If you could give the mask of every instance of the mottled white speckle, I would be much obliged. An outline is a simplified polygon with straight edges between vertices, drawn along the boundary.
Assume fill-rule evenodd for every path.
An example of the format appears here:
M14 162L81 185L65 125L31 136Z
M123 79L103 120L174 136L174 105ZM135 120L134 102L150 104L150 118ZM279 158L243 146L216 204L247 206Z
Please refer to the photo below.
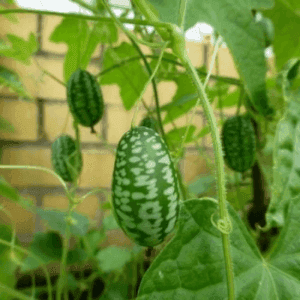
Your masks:
M140 158L136 156L133 156L129 158L129 161L132 163L139 162L140 160Z
M149 219L157 219L161 218L161 213L159 212L163 209L162 208L160 205L159 201L149 201L151 202L146 202L141 205L139 212L139 217L144 220Z
M138 134L137 136L133 136L128 140L131 142L133 142L139 138Z
M150 160L150 162L149 160L146 164L146 168L151 169L149 168L154 168L156 165L155 161Z
M142 147L140 147L132 149L132 153L140 153L142 151Z
M125 165L126 165L126 160L124 159L118 159L116 163L116 167L119 168Z
M147 144L148 143L153 140L155 140L155 137L153 136L151 137L150 137L147 139L146 140Z
M130 192L128 190L124 190L123 193L122 193L124 197L129 197L130 196Z
M169 165L170 164L170 160L168 155L163 156L165 157L159 158L161 159L157 162Z
M170 167L167 166L162 169L162 173L167 173L163 176L163 180L164 179L169 183L171 183L169 184L173 183L174 179L172 175L172 171Z
M122 185L129 185L131 183L129 179L128 178L124 178L122 183L124 184Z
M152 145L152 148L155 150L157 150L161 148L161 144L159 143Z
M165 155L166 153L166 151L162 150L163 151L156 152L157 157L158 156Z
M173 202L174 201L176 201L178 196L177 195L175 192L174 194L169 196L167 199Z
M165 233L168 233L172 231L176 222L176 217L174 217L174 218L170 220L168 226L165 230Z
M130 206L126 205L125 205L124 204L120 206L120 208L122 211L131 212L132 210L132 209Z
M144 170L140 168L132 168L131 171L133 173L137 176Z
M138 187L139 186L147 186L149 183L149 181L148 181L150 177L149 175L141 175L137 177L136 178L136 182L135 180L134 186Z
M120 200L122 204L126 204L130 202L129 198L124 197L123 196Z
M125 224L130 223L134 223L134 218L131 217L123 212L119 209L116 209L116 212L117 214L120 218L121 219L127 223Z
M120 176L125 177L126 175L126 171L123 167L123 169L120 169L119 172Z
M135 200L145 199L145 197L146 195L140 192L133 192L132 195L132 199Z
M177 211L176 212L176 208L175 210L170 210L167 216L166 215L166 220L170 219L175 216Z
M118 154L119 157L125 157L126 155L127 154L123 151L121 151L119 150L117 154Z
M115 197L114 200L117 206L118 204L118 207L121 203L119 198Z
M174 187L170 187L166 189L163 193L165 195L170 195L174 193Z
M157 191L158 189L154 187L155 188L151 188L151 189L147 195L146 198L149 200L154 199L158 196Z
M161 228L157 227L152 227L150 222L146 220L143 220L142 222L137 225L137 229L138 229L147 234L151 235L152 238L159 233L160 230L161 232Z

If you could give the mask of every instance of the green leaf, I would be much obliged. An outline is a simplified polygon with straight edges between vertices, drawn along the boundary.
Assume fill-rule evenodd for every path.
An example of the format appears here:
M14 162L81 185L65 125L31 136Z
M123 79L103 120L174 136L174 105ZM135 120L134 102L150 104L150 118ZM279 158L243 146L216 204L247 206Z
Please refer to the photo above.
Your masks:
M86 20L79 19L70 17L65 17L59 25L55 28L50 37L50 41L57 43L66 43L68 47L68 50L65 57L64 66L64 78L66 82L67 82L72 73L73 73L81 66L82 50L85 46L88 40L89 28Z
M224 258L221 234L211 223L211 216L217 218L218 203L211 200L205 199L194 199L183 202L180 209L179 226L177 234L154 261L143 277L139 290L139 300L164 299L208 299L221 300L226 299L227 289ZM269 299L298 299L300 295L300 276L299 261L300 241L299 230L300 204L299 198L290 209L288 223L281 235L275 251L271 254L270 259L264 258L260 253L246 227L229 203L228 207L233 229L230 235L231 251L235 281L235 290L236 300Z
M275 34L275 38L273 44L274 52L276 56L276 61L277 69L281 69L286 62L291 58L300 56L300 37L298 33L300 30L300 11L292 10L285 5L284 2L287 3L291 1L285 0L286 1L275 0L275 5L272 10L264 11L264 15L268 17L272 20L274 27ZM291 27L294 30L290 30Z
M177 86L176 94L174 96L171 103L169 103L161 108L163 112L164 111L168 111L164 119L163 124L169 123L176 119L185 114L193 108L196 103L198 95L197 96L197 91L193 82L190 76L186 73L180 73L175 77L173 79Z
M9 199L13 201L17 202L22 198L20 194L17 189L13 188L1 175L0 177L0 195Z
M214 176L210 175L206 176L204 176L197 178L198 179L188 185L188 191L196 195L200 195L204 193L210 189L215 182L216 181Z
M0 50L0 55L4 55L4 56L12 58L21 62L27 65L30 65L30 57L36 52L38 48L38 44L34 34L32 33L31 32L27 41L20 37L12 34L7 34L6 36L8 40L9 44L5 44L3 40L1 41Z
M139 61L135 60L106 73L101 77L100 82L102 84L118 84L120 88L120 93L124 106L126 110L130 110L133 106L140 95L148 79L148 75L144 69ZM127 58L138 55L137 50L127 43L123 42L120 46L114 48L110 48L105 51L103 62L103 70L107 69Z
M90 62L91 57L99 43L112 43L116 41L118 37L118 33L115 24L108 24L101 22L93 22L92 26L85 20L69 17L65 17L59 25L55 29L51 35L50 40L55 43L63 43L67 44L68 48L64 64L64 77L66 82L73 72L79 68L86 69Z
M82 248L84 248L85 250L86 246L91 251L92 255L94 255L98 249L100 245L106 238L106 234L99 230L93 229L87 233L83 238L84 239L84 243L82 243Z
M273 175L272 196L266 216L267 226L276 226L280 227L284 225L288 205L291 199L299 195L300 191L300 137L299 133L300 127L300 105L299 101L300 97L300 92L296 100L290 98L290 100L285 115L278 123L276 133L274 144L274 162Z
M240 94L240 90L238 89L237 89L232 92L223 97L222 96L222 100L221 104L219 101L218 104L217 103L216 108L220 109L221 108L226 108L236 106L238 102Z
M11 90L17 93L25 99L29 99L30 97L24 87L22 82L17 73L3 66L0 66L0 87L3 86L9 87Z
M107 286L105 286L105 289L101 295L101 296L100 300L128 300L128 297L129 287L127 283L128 282L124 283L124 281L123 277L120 277L122 278L115 282L109 282L111 283Z
M198 22L204 22L210 24L224 39L232 54L236 66L245 85L247 91L253 104L258 111L264 115L272 114L272 109L269 107L268 102L265 84L266 66L264 54L264 35L258 24L256 24L251 14L251 9L264 9L271 8L273 4L272 0L259 1L255 0L249 1L244 0L242 1L229 0L224 2L223 0L211 1L206 1L190 0L186 2L185 24L184 29L186 30L192 27ZM157 13L160 20L178 25L179 15L181 0L148 0L152 4Z
M285 6L296 13L300 15L300 4L298 0L280 0Z
M131 259L131 254L127 249L123 249L113 246L112 246L100 251L97 255L96 258L98 260L100 269L104 272L110 272L118 270L124 267Z
M77 264L83 263L87 258L88 257L86 252L83 249L77 248L74 249L69 251L67 257L67 263L68 265Z
M47 264L51 262L57 261L61 259L63 249L62 238L57 232L52 231L47 233L38 232L34 235L34 239L30 247L30 252L36 256L34 257L30 255L26 258L22 267L22 271L25 272L35 269L39 267L43 264ZM38 261L35 257L39 257Z
M203 137L210 133L211 130L210 129L209 125L205 125L207 126L204 126L196 136L196 139ZM219 120L221 121L217 122L217 126L222 126L225 121L226 120Z
M181 146L182 140L184 136L188 126L184 126L182 127L173 129L166 134L166 140L172 144L174 148L179 147ZM192 142L194 139L194 133L196 129L197 128L193 125L192 124L189 128L185 142L186 144Z
M110 24L102 22L96 22L98 23L94 23L94 25L92 29L90 29L84 52L80 59L81 61L81 67L84 69L89 65L90 59L96 48L99 43L106 44L112 44L112 43L117 41L118 37L118 32L116 27L114 23Z
M156 74L156 79L157 77L158 81L163 80L171 80L177 75L178 71L175 64L168 61L166 60L174 61L178 61L178 57L171 53L165 52L163 55L163 60L162 60L159 68ZM151 59L150 65L153 71L155 68L157 63L157 59ZM159 49L155 49L153 50L153 54L159 56L160 52L160 50Z
M37 208L37 212L43 220L47 221L47 222L51 229L59 232L63 235L65 234L67 218L67 213L65 212L54 210L44 210L40 208ZM89 221L88 218L82 215L75 212L73 212L72 215L73 222L70 226L70 228L71 234L79 236L83 236L87 233L89 225Z
M70 290L74 292L78 287L78 283L76 279L72 273L68 273L67 276L67 285Z
M0 131L10 132L11 133L15 132L15 127L8 121L1 116L0 117Z

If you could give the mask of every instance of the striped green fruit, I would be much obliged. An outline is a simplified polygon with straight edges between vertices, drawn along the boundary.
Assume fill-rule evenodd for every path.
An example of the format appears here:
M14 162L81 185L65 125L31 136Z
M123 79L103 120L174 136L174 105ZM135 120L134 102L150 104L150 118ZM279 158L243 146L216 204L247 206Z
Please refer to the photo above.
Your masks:
M222 131L222 138L224 153L224 158L226 163L228 167L235 171L240 172L244 172L250 169L253 165L255 161L256 145L255 134L253 126L250 119L245 116L233 116L225 121Z
M64 181L69 182L74 182L79 175L81 171L82 167L82 159L81 152L78 157L76 150L76 142L71 136L67 135L62 135L55 140L52 145L51 150L51 157L52 165L56 173L62 177Z
M84 70L78 69L73 73L68 81L67 86L67 98L69 107L72 114L74 118L77 122L83 126L87 127L91 127L91 132L95 133L93 126L97 124L102 118L104 109L104 105L102 93L100 88L94 76L88 72Z
M179 207L179 194L177 178L174 167L167 146L161 138L153 129L142 126L133 128L123 135L118 145L113 175L112 194L112 200L115 216L120 226L126 234L138 244L147 247L151 247L162 243L164 239L173 229L177 220Z

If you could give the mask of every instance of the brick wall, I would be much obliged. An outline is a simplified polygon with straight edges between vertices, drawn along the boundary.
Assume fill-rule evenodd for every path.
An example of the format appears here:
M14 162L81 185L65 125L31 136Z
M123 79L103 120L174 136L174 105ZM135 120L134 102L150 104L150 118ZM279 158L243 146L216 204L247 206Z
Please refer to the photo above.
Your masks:
M27 39L30 32L34 32L38 37L40 44L40 49L29 67L7 58L0 57L0 63L17 71L21 76L27 89L36 100L29 102L19 100L17 96L6 89L0 90L0 114L15 126L15 133L0 132L0 146L3 150L1 163L9 165L37 165L51 168L50 155L51 144L57 136L63 133L74 135L71 116L68 112L65 87L46 75L42 73L35 61L43 68L52 73L63 81L63 60L66 49L65 44L55 44L48 41L49 36L57 24L61 21L60 17L19 14L19 24L11 23L1 16L0 20L2 31L2 36L8 32L12 32ZM123 107L119 94L118 86L107 85L102 87L105 104L105 113L103 119L95 128L102 138L90 134L90 129L81 127L82 148L84 164L80 182L79 194L83 194L93 188L102 188L110 192L114 160L114 156L112 151L125 131L129 129L133 111L127 112ZM26 170L1 170L1 175L25 196L30 198L39 207L66 209L69 204L57 179L50 175L40 171ZM30 241L33 233L44 229L40 219L4 198L0 198L0 203L11 212L13 219L16 223L18 237L25 243ZM196 149L191 143L191 147L187 149L184 160L181 165L184 179L190 181L200 174L207 172L204 158L200 157ZM187 47L190 58L195 66L209 65L212 47L208 42L198 43L187 42ZM106 200L104 194L87 197L82 204L77 207L77 211L86 215L97 224L101 224L102 213L99 209L99 202ZM230 54L227 48L221 48L220 53L220 75L237 76ZM168 82L159 83L158 88L161 104L169 102L176 91L176 84ZM92 62L87 69L94 74L99 73L101 49L99 45L94 54ZM108 242L117 243L128 242L122 232L115 232ZM207 153L212 153L211 137L205 137L200 144L207 149ZM194 123L199 127L206 124L200 109L194 119ZM149 86L144 98L148 104L152 98L152 90ZM176 125L184 125L188 116L184 116L176 121ZM0 221L9 222L5 215L0 212ZM144 111L140 110L137 122L142 118ZM166 130L171 129L171 125L167 125ZM122 36L119 43L126 38Z

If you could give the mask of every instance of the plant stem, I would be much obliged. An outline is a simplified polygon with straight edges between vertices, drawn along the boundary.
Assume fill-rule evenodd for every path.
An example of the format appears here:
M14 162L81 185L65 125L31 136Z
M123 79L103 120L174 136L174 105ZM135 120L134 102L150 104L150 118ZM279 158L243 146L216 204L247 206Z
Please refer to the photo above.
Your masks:
M61 299L61 294L63 289L66 288L66 283L67 279L66 274L67 255L68 253L70 233L70 223L68 220L66 223L66 227L65 236L63 240L63 250L61 262L61 266L57 289L56 294L56 299ZM67 218L71 217L72 208L73 204L69 202L68 216Z
M134 56L123 60L116 64L100 72L95 76L97 77L102 76L107 73L128 63L138 60L143 59L141 56ZM211 74L210 79L216 80L233 85L239 86L243 86L242 85L241 81L235 78L223 76L219 76ZM163 57L162 60L173 64L179 66L183 67L183 64L177 61L167 58ZM145 59L146 58L158 59L159 57L160 56L152 55L144 55ZM199 75L207 76L207 72L200 70L196 70Z
M19 169L32 170L36 170L43 171L52 175L56 177L61 183L67 195L69 195L69 192L66 184L60 176L50 169L40 166L35 166L17 165L0 165L0 169Z
M152 80L153 80L156 73L157 72L161 62L161 59L163 55L164 51L168 44L168 42L167 41L161 51L160 58L158 61L154 70L150 77L146 83L136 103L137 103L137 105L139 104L140 100L141 100L143 95L145 92L147 87ZM166 139L165 142L167 142ZM133 120L134 122L134 117ZM133 121L132 124L133 126Z
M66 86L66 84L55 76L46 70L47 69L42 68L38 62L39 61L35 58L37 57L34 57L34 61L35 61L39 69L44 73L50 77L54 80L58 82L60 84L64 86Z
M112 18L119 27L120 28L122 29L125 34L137 43L141 43L142 44L150 47L154 47L158 48L163 47L163 44L161 43L152 43L141 40L138 39L135 35L125 28L125 27L121 21L115 16L107 2L107 0L102 0L102 2L105 7L111 16Z
M226 196L224 162L221 143L218 130L216 121L214 116L213 111L210 105L203 87L198 76L197 72L188 58L185 58L186 67L188 71L191 75L193 79L196 86L199 97L201 99L204 112L211 130L217 170L217 177L218 195L219 205L220 219L225 221L229 219L228 212L226 206ZM223 249L225 261L226 272L227 276L228 298L231 300L235 299L234 284L234 278L232 262L230 251L230 247L229 234L221 231L223 245Z
M185 19L186 12L187 0L182 0L180 1L179 18L178 23L181 30L184 31Z
M114 23L114 20L112 18L96 16L90 16L82 14L74 13L64 13L52 11L35 10L29 9L8 9L4 10L0 10L0 14L21 13L35 14L50 15L65 17L69 17L80 18L82 19L110 23ZM158 22L150 22L142 20L136 19L119 18L120 23L139 25L150 26L161 27L165 27L167 23L156 21Z
M158 96L157 86L156 81L154 76L151 81L153 89L155 102L156 110L158 121L159 126L161 131L162 136L166 143L167 143L165 136L164 128L163 128L161 116L160 111L159 97ZM145 56L138 45L136 44L134 40L132 40L132 42L134 46L139 53L140 54L140 58L142 58L150 77L152 74L152 70L150 65L147 60ZM159 56L158 59L163 59L163 56Z

